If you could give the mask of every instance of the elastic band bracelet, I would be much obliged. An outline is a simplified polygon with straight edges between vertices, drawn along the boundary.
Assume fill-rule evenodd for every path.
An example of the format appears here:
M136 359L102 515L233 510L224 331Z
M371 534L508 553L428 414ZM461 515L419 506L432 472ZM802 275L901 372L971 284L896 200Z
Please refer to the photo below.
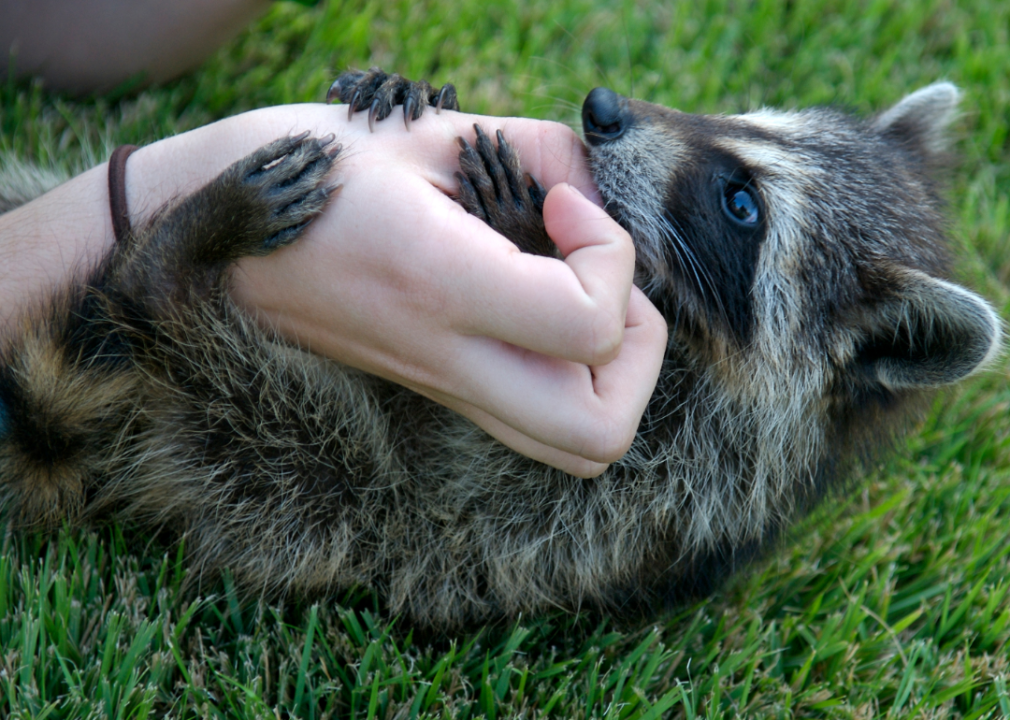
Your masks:
M132 145L121 145L114 150L109 160L108 173L108 180L111 215L115 240L117 244L124 244L131 232L130 218L127 205L125 177L126 169L126 163L129 157L139 147Z

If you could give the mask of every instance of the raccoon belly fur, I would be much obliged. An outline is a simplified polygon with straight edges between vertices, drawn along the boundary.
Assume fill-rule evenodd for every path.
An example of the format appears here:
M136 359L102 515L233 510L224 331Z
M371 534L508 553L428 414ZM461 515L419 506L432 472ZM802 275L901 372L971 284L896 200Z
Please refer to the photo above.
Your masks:
M711 590L726 573L747 562L826 492L839 486L853 460L891 434L927 392L982 368L1000 345L999 319L984 300L947 279L946 241L934 185L959 92L942 82L912 94L876 118L861 120L823 109L713 117L689 115L596 89L585 99L583 118L589 161L607 209L633 236L638 258L636 281L669 321L669 344L658 384L630 452L596 479L578 479L510 452L467 421L416 394L293 347L249 321L227 296L227 269L234 261L296 241L302 227L325 208L337 152L309 136L282 138L239 162L203 189L162 211L94 269L25 315L0 352L0 502L7 520L21 526L88 524L109 516L180 533L196 574L228 568L248 592L319 594L359 585L377 589L395 612L418 624L444 628L554 608L646 609ZM554 254L541 217L543 189L525 182L516 153L499 137L497 144L479 131L461 153L460 202L528 252ZM380 122L399 104L416 121L429 103L455 108L455 96L375 70L340 77L330 92Z

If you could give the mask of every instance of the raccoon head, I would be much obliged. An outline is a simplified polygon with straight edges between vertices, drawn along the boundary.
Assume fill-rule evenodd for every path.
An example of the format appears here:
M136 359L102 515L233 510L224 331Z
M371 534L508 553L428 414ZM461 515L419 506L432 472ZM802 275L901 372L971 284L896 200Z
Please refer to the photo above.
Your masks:
M745 395L791 392L823 397L834 394L878 396L954 382L983 365L999 347L1000 327L996 314L982 298L944 279L948 265L943 221L933 177L945 153L945 129L956 113L960 92L950 83L938 83L915 92L875 119L864 121L827 108L788 112L763 110L736 116L697 116L626 98L599 87L583 103L583 124L593 172L608 211L634 237L638 258L638 283L669 320L671 341L722 375L722 384Z

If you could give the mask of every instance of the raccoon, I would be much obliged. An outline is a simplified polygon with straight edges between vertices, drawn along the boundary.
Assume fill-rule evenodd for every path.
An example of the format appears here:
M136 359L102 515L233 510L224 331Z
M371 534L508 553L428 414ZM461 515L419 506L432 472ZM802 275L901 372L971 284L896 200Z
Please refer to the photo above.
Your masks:
M636 281L669 322L669 342L658 384L629 453L596 479L575 478L511 452L463 418L405 389L296 348L248 319L228 298L227 269L236 259L291 243L328 202L327 177L340 152L307 135L280 139L239 162L203 189L164 209L92 271L25 315L0 352L0 502L9 521L19 525L84 524L111 517L179 532L197 575L228 568L248 593L321 594L356 585L372 588L411 623L443 629L555 608L639 613L712 591L727 574L751 561L819 498L845 488L860 459L900 429L928 393L982 368L1000 348L1000 321L985 300L947 279L949 260L935 177L945 154L945 129L957 110L959 91L942 82L913 93L880 116L864 121L827 109L720 116L689 115L596 88L581 110L589 161L607 210L632 235L637 251ZM543 188L523 177L519 157L500 134L494 141L478 128L476 143L461 141L459 201L526 251L554 254L542 222ZM373 70L340 77L329 93L377 122L402 103L407 126L430 106L456 109L455 93Z

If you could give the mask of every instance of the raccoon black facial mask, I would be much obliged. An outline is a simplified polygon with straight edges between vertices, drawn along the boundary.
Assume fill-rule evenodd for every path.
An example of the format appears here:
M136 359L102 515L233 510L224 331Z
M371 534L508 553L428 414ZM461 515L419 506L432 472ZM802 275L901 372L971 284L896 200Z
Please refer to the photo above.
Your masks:
M638 282L669 320L670 340L663 372L631 451L599 478L577 479L514 454L451 412L408 391L289 346L248 320L223 291L223 272L236 258L270 251L275 238L291 243L326 203L325 176L338 156L312 137L284 138L262 149L134 232L85 281L60 291L5 338L0 353L0 502L8 519L27 526L87 523L109 515L186 533L186 553L203 570L227 567L248 592L320 593L360 584L375 588L410 622L445 627L555 608L642 609L711 589L724 574L754 556L800 512L842 481L854 449L887 436L929 388L957 381L985 363L1000 341L997 318L983 299L945 279L945 239L930 176L959 93L948 83L922 89L869 123L825 110L718 117L692 116L595 89L586 100L584 122L591 166L607 208L635 238ZM485 137L461 153L460 202L528 252L554 254L540 215L544 191L525 182L515 153L501 152ZM374 71L344 75L330 92L380 123L399 103L415 122L429 103L455 109L455 93ZM495 178L505 178L511 194L495 192Z

